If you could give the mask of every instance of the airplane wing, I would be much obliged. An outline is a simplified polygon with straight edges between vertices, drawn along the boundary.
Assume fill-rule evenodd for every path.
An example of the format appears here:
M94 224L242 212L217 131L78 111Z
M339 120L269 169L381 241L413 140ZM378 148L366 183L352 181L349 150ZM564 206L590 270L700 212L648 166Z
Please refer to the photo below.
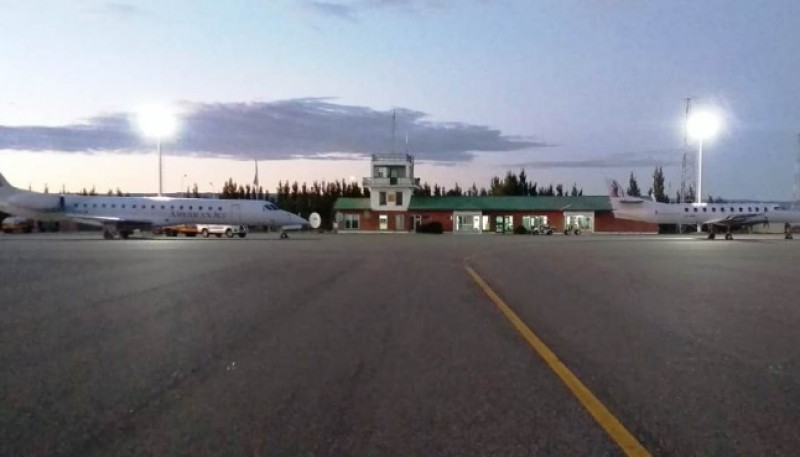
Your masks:
M723 217L705 222L707 224L725 227L742 227L758 224L769 223L766 214L760 213L740 213Z
M140 229L149 230L155 225L150 221L125 219L117 217L80 214L73 214L67 213L65 216L76 222L88 225L99 226L113 225L117 227L122 227L130 229Z

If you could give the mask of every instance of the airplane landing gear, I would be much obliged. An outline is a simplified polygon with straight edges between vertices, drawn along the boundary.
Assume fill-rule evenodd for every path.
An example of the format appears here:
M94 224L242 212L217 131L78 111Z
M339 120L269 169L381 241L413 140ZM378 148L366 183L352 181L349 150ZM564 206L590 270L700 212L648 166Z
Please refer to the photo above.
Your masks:
M793 238L793 237L792 233L786 233L785 235L785 239L788 240L792 240Z
M726 233L725 238L727 240L733 240L733 237L731 233Z
M280 235L280 239L288 239L289 237L287 233L285 232L281 232Z
M114 239L117 235L117 226L113 225L108 224L110 225L105 225L103 228L103 238L107 240L110 240Z
M792 240L793 238L792 229L791 224L787 223L786 223L784 227L785 233L785 239L788 240Z

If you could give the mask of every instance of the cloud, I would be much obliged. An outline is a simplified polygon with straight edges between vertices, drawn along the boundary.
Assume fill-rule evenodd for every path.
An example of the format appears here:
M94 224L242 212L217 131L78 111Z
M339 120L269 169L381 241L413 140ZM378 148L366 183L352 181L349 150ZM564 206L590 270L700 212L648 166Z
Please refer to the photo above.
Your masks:
M405 134L409 137L409 152L424 160L461 162L471 160L475 152L512 151L550 145L531 138L505 135L499 130L485 126L454 122L435 122L427 120L424 112L407 109L396 109L396 142L392 148L392 111L379 111L366 107L336 104L320 97L269 102L235 103L183 103L182 108L180 133L165 145L169 153L183 155L204 155L245 159L276 159L309 158L328 160L367 156L371 154L405 150ZM153 150L152 142L142 138L136 128L133 113L112 113L96 116L80 124L55 127L31 126L0 126L0 149L76 152L137 152Z
M113 16L119 19L128 19L134 17L146 15L146 11L137 6L126 3L114 1L106 1L91 9L93 13Z
M680 165L681 161L681 149L669 149L667 150L612 154L592 159L572 160L537 161L513 164L511 166L535 169L576 168L629 168L663 166L667 167Z
M313 0L305 2L305 8L311 11L319 14L323 16L328 16L351 21L355 20L357 12L355 7L350 5L325 1L319 1Z
M358 16L362 13L369 10L395 9L398 10L417 11L427 9L446 9L449 5L457 3L453 0L337 0L305 0L302 4L304 8L320 15L353 21L357 20Z

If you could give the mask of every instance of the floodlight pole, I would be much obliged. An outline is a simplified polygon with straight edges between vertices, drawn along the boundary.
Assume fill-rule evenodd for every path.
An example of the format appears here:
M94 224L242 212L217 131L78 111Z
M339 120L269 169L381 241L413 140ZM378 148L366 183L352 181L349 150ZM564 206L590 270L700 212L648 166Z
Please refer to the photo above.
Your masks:
M161 139L159 136L157 139L158 161L159 184L158 193L159 196L162 196L163 190L163 169L162 152Z
M698 205L702 203L702 162L703 144L703 140L699 138L698 143L698 149L697 172L697 183L696 196L695 200ZM702 224L698 224L697 228L697 232L702 232Z

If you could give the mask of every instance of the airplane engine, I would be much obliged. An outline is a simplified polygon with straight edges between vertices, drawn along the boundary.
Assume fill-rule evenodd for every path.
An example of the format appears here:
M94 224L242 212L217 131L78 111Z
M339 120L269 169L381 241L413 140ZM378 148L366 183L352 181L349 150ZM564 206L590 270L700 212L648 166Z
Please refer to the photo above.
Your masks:
M63 212L64 208L63 197L58 195L48 195L23 193L21 194L13 195L8 200L8 204L20 208L40 212Z

